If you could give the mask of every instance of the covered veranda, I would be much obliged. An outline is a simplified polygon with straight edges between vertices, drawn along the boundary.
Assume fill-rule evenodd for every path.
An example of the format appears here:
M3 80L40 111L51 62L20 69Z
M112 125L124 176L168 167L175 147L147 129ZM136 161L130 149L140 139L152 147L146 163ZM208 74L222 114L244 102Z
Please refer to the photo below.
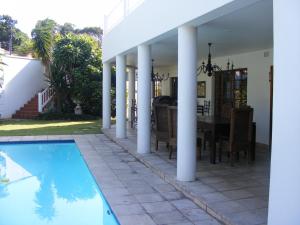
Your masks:
M176 174L177 158L175 153L171 160L169 158L169 152L164 143L160 143L158 151L155 150L155 141L153 135L151 141L151 154L139 154L136 152L137 144L137 134L135 129L131 129L128 123L127 139L120 139L116 138L116 127L114 126L110 129L103 130L105 135L121 146L166 181L171 184L208 213L225 224L252 224L267 224L268 208L269 186L270 158L269 151L258 146L255 163L249 165L246 159L242 159L233 167L225 161L221 163L210 164L208 150L204 152L202 159L197 161L196 176L195 181L191 182L181 182L176 179ZM197 219L197 212L191 212L191 218Z
M269 72L271 65L275 64L275 71L278 75L275 79L275 90L274 97L279 97L274 103L272 157L273 183L271 178L271 186L270 197L273 204L269 210L269 223L276 218L276 212L281 201L288 202L291 207L298 205L288 193L277 192L283 186L284 190L294 189L298 184L296 177L287 179L283 178L283 174L289 173L290 168L281 166L280 161L294 164L296 139L293 132L288 137L281 129L297 131L297 127L287 117L295 119L295 111L299 113L299 107L292 112L286 109L287 105L294 109L292 102L286 102L285 96L297 87L290 83L290 78L295 82L300 79L295 76L290 77L288 84L283 75L288 69L291 75L290 64L297 65L296 61L297 55L287 60L283 57L292 53L286 50L290 43L286 43L281 31L286 31L285 23L291 23L295 21L282 15L286 13L298 15L296 11L291 8L283 10L279 4L273 8L273 1L261 1L241 9L236 9L221 16L214 11L207 14L205 18L201 18L155 38L121 55L117 55L115 60L104 63L103 102L103 127L106 134L142 160L146 164L154 170L158 168L164 177L192 198L196 195L195 202L204 207L208 212L227 224L266 224L267 220L269 189L270 158L267 146L269 138ZM202 160L197 162L196 151L196 140L197 100L197 83L197 68L202 59L206 60L208 42L216 43L212 53L214 62L225 67L228 58L232 59L238 68L248 68L248 82L247 86L248 102L254 109L254 120L257 126L257 157L254 163L249 165L241 159L233 168L226 162L214 164L210 164L206 154ZM178 115L177 156L171 160L167 159L165 145L161 145L156 154L151 154L151 59L155 59L155 70L159 72L168 72L178 78ZM138 121L136 131L127 129L126 116L126 66L130 66L128 75L130 84L129 96L133 98L135 90L134 68L138 69L137 105L138 111L137 115ZM116 128L110 126L110 73L112 64L116 64L117 80L117 96L116 100L117 112ZM207 83L208 94L212 103L214 99L214 78L204 78ZM289 151L294 154L282 154L281 147L289 139ZM163 81L162 90L163 94L169 94L168 85ZM289 37L292 41L300 35L298 30L293 30L293 37ZM287 217L281 220L285 222L293 218ZM284 179L284 185L279 183L280 179ZM212 104L212 116L214 112L214 105ZM235 213L235 217L229 216Z

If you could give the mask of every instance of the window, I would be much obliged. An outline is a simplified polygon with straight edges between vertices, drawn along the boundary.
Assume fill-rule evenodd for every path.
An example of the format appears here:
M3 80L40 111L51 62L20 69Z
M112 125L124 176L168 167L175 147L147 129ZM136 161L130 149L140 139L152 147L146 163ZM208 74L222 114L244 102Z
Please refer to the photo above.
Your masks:
M162 94L162 82L160 81L154 81L154 97L161 96Z

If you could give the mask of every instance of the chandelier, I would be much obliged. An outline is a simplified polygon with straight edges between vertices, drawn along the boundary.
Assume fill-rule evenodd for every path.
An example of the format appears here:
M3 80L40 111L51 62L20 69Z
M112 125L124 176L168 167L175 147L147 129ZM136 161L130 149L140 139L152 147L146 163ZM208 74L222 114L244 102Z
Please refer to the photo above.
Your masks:
M169 79L169 72L168 74L164 74L154 73L154 61L152 58L152 65L151 78L152 82L159 82L164 81L168 79Z
M218 65L214 64L212 64L211 59L211 49L212 43L208 43L209 49L208 60L206 65L204 61L203 61L202 65L198 68L197 69L197 75L200 75L203 71L203 73L208 75L210 77L216 73L214 72L217 72L223 70Z
M151 73L152 89L153 97L156 97L161 95L161 82L166 80L169 79L169 72L168 74L164 74L154 73L154 61L152 58L152 69Z

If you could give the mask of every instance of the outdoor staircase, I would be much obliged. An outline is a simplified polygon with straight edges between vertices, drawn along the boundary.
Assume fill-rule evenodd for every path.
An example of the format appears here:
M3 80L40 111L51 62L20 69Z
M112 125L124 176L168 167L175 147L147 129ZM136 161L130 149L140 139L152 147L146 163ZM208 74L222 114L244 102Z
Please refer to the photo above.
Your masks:
M39 114L44 112L46 107L50 103L54 96L54 89L50 87L48 87L43 90L42 90L38 93L22 107L13 114L12 118L17 119L32 119L36 118Z
M22 107L18 110L17 110L15 114L13 114L12 118L17 119L32 119L37 117L39 113L38 110L38 94L37 94Z

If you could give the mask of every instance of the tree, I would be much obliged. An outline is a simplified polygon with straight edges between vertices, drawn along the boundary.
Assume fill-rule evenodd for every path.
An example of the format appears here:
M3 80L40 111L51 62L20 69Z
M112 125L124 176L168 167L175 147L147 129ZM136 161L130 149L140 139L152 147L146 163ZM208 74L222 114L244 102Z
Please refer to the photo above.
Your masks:
M51 68L52 52L53 46L54 36L57 31L57 24L54 20L48 19L44 19L46 20L42 20L38 21L34 29L33 29L31 34L33 39L33 48L38 58L40 58L46 69L46 75L50 80L51 78Z
M80 34L87 34L91 36L97 40L99 44L100 44L102 40L103 30L99 27L86 27L82 29L77 29L76 28L75 33Z
M72 33L74 33L74 26L75 28L74 24L68 23L63 23L65 24L59 27L60 31L60 34L65 35L71 32Z
M14 53L21 56L29 56L27 55L32 54L34 53L33 46L33 42L32 40L28 38L28 39L23 40L20 45L14 47L13 50Z
M20 30L16 28L15 39L15 43L13 47L13 52L18 55L25 56L26 56L33 53L33 44L32 40L28 37L29 36Z
M1 47L5 49L5 50L9 50L9 44L11 36L14 37L15 29L15 25L17 22L17 21L12 19L10 16L6 15L2 15L1 17L0 15L0 39ZM11 40L14 41L14 39Z
M101 109L101 91L102 71L101 50L98 45L98 44L93 38L86 34L78 35L69 32L67 35L58 35L55 40L55 46L53 52L52 79L51 84L55 90L56 96L56 106L58 111L69 112L75 107L74 102L78 101L80 102L84 113L96 115L100 115Z
M10 17L10 16L6 15L2 15L1 17L0 15L0 39L1 47L5 49L5 50L9 50L10 44L10 40L12 43L12 49L14 53L19 55L26 56L31 53L33 52L32 45L31 41L27 34L26 34L19 29L14 26L18 22Z

